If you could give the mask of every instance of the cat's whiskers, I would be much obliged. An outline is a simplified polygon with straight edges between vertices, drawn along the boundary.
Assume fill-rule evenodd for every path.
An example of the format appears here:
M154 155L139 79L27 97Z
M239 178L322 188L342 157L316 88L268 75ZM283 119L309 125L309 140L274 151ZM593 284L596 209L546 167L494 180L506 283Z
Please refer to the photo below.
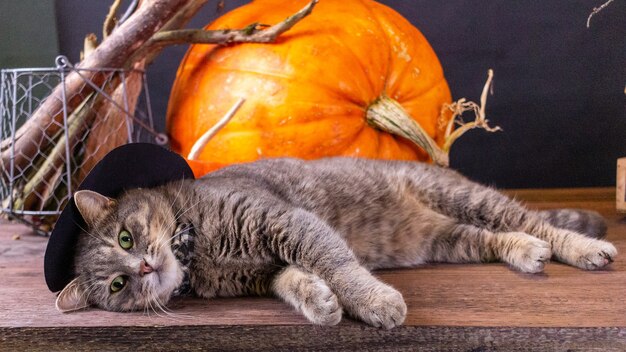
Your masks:
M150 299L146 298L146 301L151 310L158 316L156 317L161 317L161 316L156 310L152 304L152 301Z
M157 251L160 251L165 245L169 245L172 239L180 233L176 233L168 239L162 242L163 237L167 236L167 233L172 232L168 230L171 227L175 227L180 217L189 210L201 202L200 200L186 209L185 208L190 199L187 199L178 211L174 213L174 218L166 227L160 226L160 228L165 230L157 236L157 245L158 243ZM174 204L176 201L180 192L180 188L170 205L171 208L174 208ZM181 183L181 189L182 187L182 181Z
M170 231L169 229L171 225L166 226L162 226L165 225L160 221L163 221L159 218L158 220L159 224L158 225L161 230L157 236L156 240L155 241L157 245L156 250L158 253L162 249L163 245L169 241L163 240L167 235Z
M172 201L170 204L170 208L174 209L175 204L177 201L182 192L184 181L184 179L181 179L180 182L180 186L177 191L176 194L172 200ZM188 198L185 202L184 206L187 204L185 203L189 200ZM176 218L177 213L173 216Z
M159 252L164 246L172 244L171 243L172 239L189 230L189 227L186 227L175 233L174 234L165 240L159 242L159 247L158 245L157 249Z
M177 211L172 222L174 224L176 224L181 217L190 210L202 202L202 199L201 199L196 202L188 207L186 207L187 202Z
M194 317L179 313L175 313L168 308L160 299L155 286L145 283L141 288L141 293L145 300L148 306L160 317L165 317L176 320L183 319L190 319ZM163 314L167 316L163 316L157 311L157 307Z
M175 222L179 218L179 214L181 210L186 208L188 202L191 201L192 198L190 197L186 199L185 198L184 202L178 210L174 215ZM178 195L179 195L182 188L182 180L181 183L181 190L180 188L177 194L172 201L171 206L172 209L175 208L175 204L178 199Z
M86 281L85 284L87 286L85 290L83 290L83 296L84 302L85 302L89 303L90 301L91 296L94 292L98 286L99 282L98 278L94 278L94 279Z
M100 237L93 234L81 226L81 224L74 220L74 224L78 226L84 233L88 235L94 239L103 243L104 244L108 244L107 241Z
M186 314L180 313L176 313L169 309L165 304L161 303L158 297L159 296L153 295L154 302L157 307L165 314L171 319L178 320L178 321L192 319L195 317Z
M146 304L146 308L148 308L153 311L156 315L156 316L161 318L165 318L166 317L162 316L156 308L158 308L162 310L158 305L155 299L156 298L154 295L153 290L152 290L147 286L143 287L142 288L142 295ZM148 317L149 315L149 309L148 311Z
M181 216L182 216L187 212L192 209L201 202L202 202L202 198L187 208L185 209L181 207L177 213L178 215L174 217L174 219L170 224L170 226L175 225L177 223ZM166 240L159 243L159 247L156 249L160 251L163 246L168 245L172 242L170 241L184 231L188 230L188 228L186 228L178 232L177 232Z
M156 287L148 281L144 281L140 288L140 293L143 298L144 302L144 314L147 314L148 318L150 315L150 309L159 317L164 318L173 318L172 314L168 313L161 302L160 302L156 293ZM159 313L159 310L165 314L165 316Z
M143 314L149 317L150 317L149 313L149 309L147 305L143 305Z

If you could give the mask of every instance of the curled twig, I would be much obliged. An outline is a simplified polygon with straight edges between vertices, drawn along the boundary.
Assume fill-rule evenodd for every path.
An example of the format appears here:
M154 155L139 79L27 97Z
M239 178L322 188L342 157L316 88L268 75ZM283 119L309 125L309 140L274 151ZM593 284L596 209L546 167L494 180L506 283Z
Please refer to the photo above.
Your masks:
M446 128L445 137L445 141L442 149L447 152L458 138L466 132L475 128L481 128L489 132L494 132L502 130L499 126L493 127L489 126L485 111L487 99L487 97L492 87L493 77L493 69L488 69L488 77L483 89L480 99L480 105L462 98L451 104L445 104L442 108L442 117L446 109L451 111L452 115ZM473 111L475 116L475 120L467 123L463 122L462 114L467 111ZM453 124L460 126L453 130Z

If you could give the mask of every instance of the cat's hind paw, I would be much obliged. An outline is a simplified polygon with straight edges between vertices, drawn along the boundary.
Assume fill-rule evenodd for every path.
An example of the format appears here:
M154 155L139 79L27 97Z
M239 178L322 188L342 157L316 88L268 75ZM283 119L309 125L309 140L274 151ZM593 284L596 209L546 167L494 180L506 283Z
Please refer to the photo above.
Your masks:
M587 244L577 249L577 258L574 264L579 268L587 270L597 270L603 268L612 262L617 255L617 250L614 245L608 242L600 240L592 240Z

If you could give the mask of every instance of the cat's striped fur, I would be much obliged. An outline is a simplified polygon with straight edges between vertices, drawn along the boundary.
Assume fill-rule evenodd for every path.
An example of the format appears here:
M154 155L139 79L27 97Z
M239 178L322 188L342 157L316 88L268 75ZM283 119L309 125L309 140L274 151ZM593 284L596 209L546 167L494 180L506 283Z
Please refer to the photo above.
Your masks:
M204 298L253 294L275 294L301 311L311 322L329 325L339 323L343 311L372 325L388 328L401 324L407 312L401 293L371 276L370 269L413 266L429 262L461 263L503 261L524 272L539 273L550 258L584 269L598 269L608 264L617 253L614 245L599 239L607 230L602 219L597 213L574 210L534 211L492 189L470 181L452 170L418 163L341 158L330 158L309 162L293 159L272 159L225 168L196 181L181 181L154 189L130 190L114 202L91 192L79 192L75 197L79 209L90 225L89 234L81 237L76 264L79 275L59 297L59 308L95 305L111 310L129 310L165 304L182 277L167 242L179 222L192 223L196 229L195 254L191 269L191 282L196 293ZM131 251L122 250L114 243L121 228L132 232L137 244ZM109 292L110 279L120 273L128 274L129 284L120 292ZM142 261L159 270L144 276L136 274Z

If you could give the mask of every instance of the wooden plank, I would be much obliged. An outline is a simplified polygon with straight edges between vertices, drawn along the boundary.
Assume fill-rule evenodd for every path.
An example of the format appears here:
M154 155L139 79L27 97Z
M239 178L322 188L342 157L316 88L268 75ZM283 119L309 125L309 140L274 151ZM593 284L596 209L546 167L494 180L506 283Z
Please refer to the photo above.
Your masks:
M616 186L616 208L618 212L622 213L626 213L626 158L620 158L617 163Z
M506 193L520 200L527 202L539 203L544 202L594 202L598 201L602 202L606 201L610 201L614 199L615 190L611 187L601 187L597 188L562 188L540 189L514 189L503 191Z
M497 351L587 351L622 352L626 350L626 328L526 328L424 327L406 326L388 330L372 328L359 324L352 324L347 326L331 327L307 326L194 326L140 327L125 329L110 327L82 328L32 328L16 329L0 328L0 351L119 351L188 351L192 350L205 351L407 351L474 351L478 352Z
M308 341L317 338L310 349L325 349L323 339L336 339L338 349L350 349L361 339L367 340L368 334L380 339L372 342L371 348L375 348L380 341L392 341L408 348L409 343L423 343L427 346L435 346L435 342L446 343L447 332L462 348L492 346L463 340L462 336L485 341L490 337L501 342L504 350L513 350L521 345L505 345L506 337L539 336L544 343L557 339L592 348L585 340L622 341L622 345L612 343L605 346L623 346L626 337L626 261L622 255L606 271L588 272L557 263L550 263L542 275L523 274L510 270L505 264L463 265L439 264L409 269L378 271L376 275L400 290L405 297L409 310L405 326L386 332L371 328L347 318L336 328L312 327L303 317L285 304L275 299L253 297L207 300L189 298L176 300L172 308L172 316L138 313L113 313L94 309L68 314L58 313L54 307L54 295L48 291L43 279L43 255L47 239L33 235L22 225L2 223L0 227L0 283L0 349L39 339L42 347L66 336L93 342L95 350L122 337L140 342L152 335L158 342L177 331L188 331L190 337L210 344L212 336L220 341L241 340L240 348L246 348L254 336L288 349L290 341ZM588 198L579 190L524 190L511 192L537 208L568 207L586 207L601 212L607 219L609 227L608 239L614 243L622 254L626 253L626 221L615 212L614 201L607 189L588 190ZM271 339L268 331L276 331L278 337ZM257 346L261 349L267 343L262 341ZM542 346L551 350L549 343Z

